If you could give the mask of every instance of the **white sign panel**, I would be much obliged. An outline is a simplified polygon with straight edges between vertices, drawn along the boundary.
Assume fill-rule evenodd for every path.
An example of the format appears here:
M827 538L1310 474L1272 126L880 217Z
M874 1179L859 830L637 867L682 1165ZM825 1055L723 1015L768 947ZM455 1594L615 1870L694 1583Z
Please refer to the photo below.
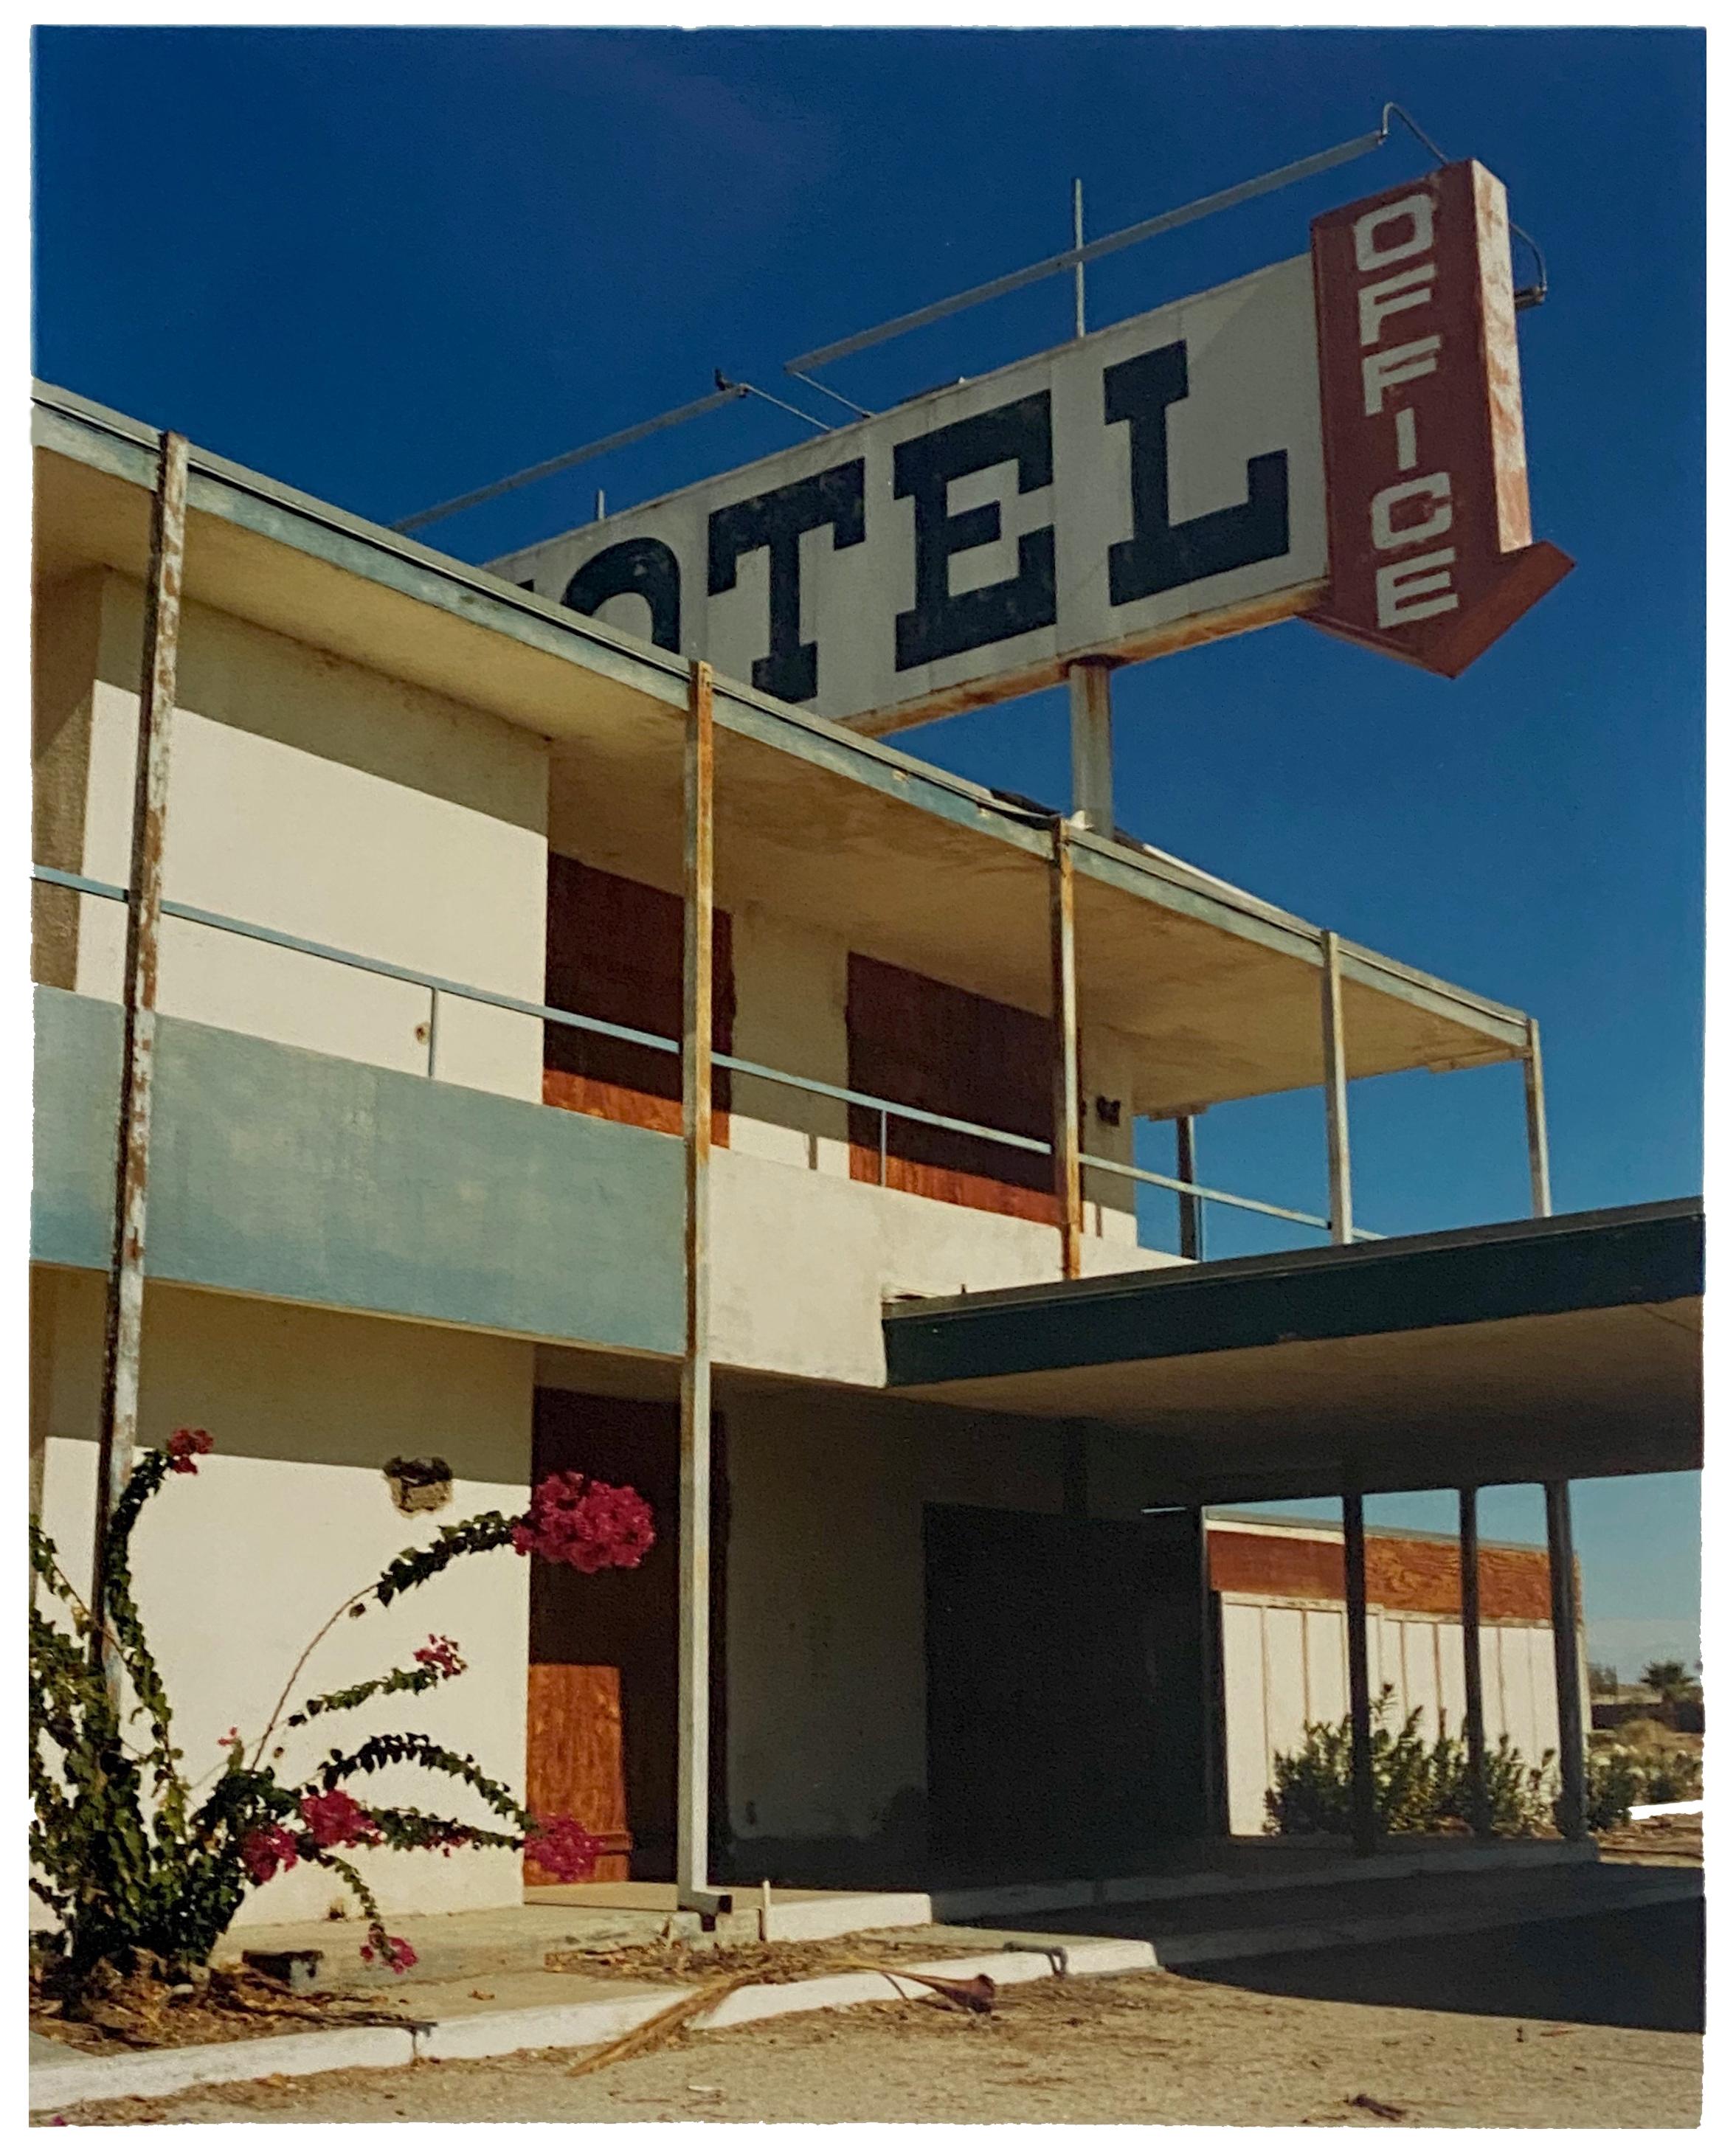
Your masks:
M1296 613L1317 599L1328 567L1312 269L1305 256L805 442L776 456L492 563L501 575L819 714L878 732L1046 685L1078 656L1141 657Z

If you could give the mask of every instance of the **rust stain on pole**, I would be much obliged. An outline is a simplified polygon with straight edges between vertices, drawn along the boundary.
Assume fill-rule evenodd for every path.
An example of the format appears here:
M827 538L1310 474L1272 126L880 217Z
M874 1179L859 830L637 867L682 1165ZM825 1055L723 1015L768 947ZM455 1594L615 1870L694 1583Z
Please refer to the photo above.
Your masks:
M1324 1084L1325 1095L1329 1193L1328 1212L1332 1242L1348 1244L1353 1238L1351 1170L1344 1038L1343 997L1339 939L1333 931L1322 932L1321 1008Z
M1061 1249L1061 1276L1069 1280L1080 1276L1082 1217L1080 1166L1077 980L1075 932L1075 872L1070 839L1065 821L1058 817L1054 826L1050 881L1050 906L1054 1071L1053 1159Z
M685 1335L681 1379L681 1468L677 1861L677 1897L685 1901L707 1891L708 1879L709 1808L711 1442L712 1426L709 1306L708 1190L712 1110L714 742L712 667L697 660L692 669L684 763L684 853L682 1122L685 1163Z
M188 446L185 436L166 431L161 442L146 588L123 989L124 1030L114 1227L108 1280L94 1544L92 1606L99 1605L110 1515L131 1471L137 1437L156 1000L166 829L184 562ZM110 1667L111 1687L119 1671Z

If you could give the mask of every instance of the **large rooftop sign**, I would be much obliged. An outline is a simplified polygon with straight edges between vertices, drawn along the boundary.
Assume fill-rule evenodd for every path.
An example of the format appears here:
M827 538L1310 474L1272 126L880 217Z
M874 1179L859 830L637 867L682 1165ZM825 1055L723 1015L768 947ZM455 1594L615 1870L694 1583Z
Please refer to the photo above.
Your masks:
M1132 661L1297 615L1433 671L1455 675L1571 566L1555 549L1530 542L1504 189L1468 162L1315 221L1311 257L1299 258L805 442L777 456L495 562L501 574L819 713L877 733L1050 684L1080 657Z

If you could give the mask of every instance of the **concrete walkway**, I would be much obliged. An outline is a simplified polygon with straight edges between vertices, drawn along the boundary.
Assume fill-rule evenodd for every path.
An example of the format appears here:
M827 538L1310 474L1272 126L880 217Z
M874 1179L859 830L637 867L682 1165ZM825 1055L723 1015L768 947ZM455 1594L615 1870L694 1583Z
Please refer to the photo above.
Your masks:
M1061 1909L1014 1929L989 1914L970 1924L915 1924L858 1938L855 1951L906 1971L960 1978L986 1973L998 1985L1172 1968L1579 1917L1699 1895L1701 1873L1680 1868L1578 1861L1386 1876L1322 1883L1317 1872L1289 1891L1170 1890L1167 1896ZM539 1906L483 1915L425 1918L413 1925L420 1960L414 1972L380 1981L380 2003L414 2024L351 2028L122 2056L76 2057L49 2065L33 2047L32 2110L262 2076L407 2063L417 2057L488 2057L547 2048L582 2048L615 2039L687 1993L692 1978L605 1971L546 1969L538 1955L574 1949L574 1910ZM696 2024L714 2027L923 1992L885 1974L840 1971L785 1981L756 1981L717 2003ZM307 1925L329 1942L332 1932L357 1925ZM346 1988L348 1968L329 1972ZM492 1973L477 1964L492 1954Z

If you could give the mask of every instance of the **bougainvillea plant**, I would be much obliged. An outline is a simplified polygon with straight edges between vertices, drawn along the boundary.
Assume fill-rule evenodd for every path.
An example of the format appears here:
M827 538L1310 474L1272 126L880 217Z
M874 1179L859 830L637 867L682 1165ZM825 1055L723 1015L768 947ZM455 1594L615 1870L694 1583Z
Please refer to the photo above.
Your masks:
M77 1996L100 1968L124 1973L143 1963L179 1974L203 1966L250 1889L304 1861L336 1872L355 1896L369 1925L362 1956L403 1971L416 1958L406 1940L387 1933L376 1896L350 1855L362 1849L528 1848L543 1870L565 1881L590 1876L601 1844L570 1817L535 1817L468 1756L415 1733L377 1733L334 1746L306 1779L281 1778L277 1734L401 1693L421 1694L465 1672L457 1641L431 1635L404 1668L288 1705L316 1647L341 1621L389 1604L466 1556L506 1548L587 1572L636 1566L655 1539L651 1510L637 1493L569 1471L544 1480L521 1518L492 1511L441 1529L432 1544L405 1550L360 1591L346 1595L298 1660L262 1732L248 1741L232 1727L217 1745L223 1757L207 1793L173 1741L170 1703L133 1597L130 1549L139 1514L171 1474L192 1474L212 1443L206 1431L182 1429L139 1458L113 1514L97 1608L89 1607L68 1580L53 1541L32 1521L34 1579L61 1604L59 1621L33 1603L29 1621L33 1885L60 1926L47 1943L68 1994ZM487 1826L359 1798L349 1784L403 1764L419 1766L467 1788L497 1821Z

